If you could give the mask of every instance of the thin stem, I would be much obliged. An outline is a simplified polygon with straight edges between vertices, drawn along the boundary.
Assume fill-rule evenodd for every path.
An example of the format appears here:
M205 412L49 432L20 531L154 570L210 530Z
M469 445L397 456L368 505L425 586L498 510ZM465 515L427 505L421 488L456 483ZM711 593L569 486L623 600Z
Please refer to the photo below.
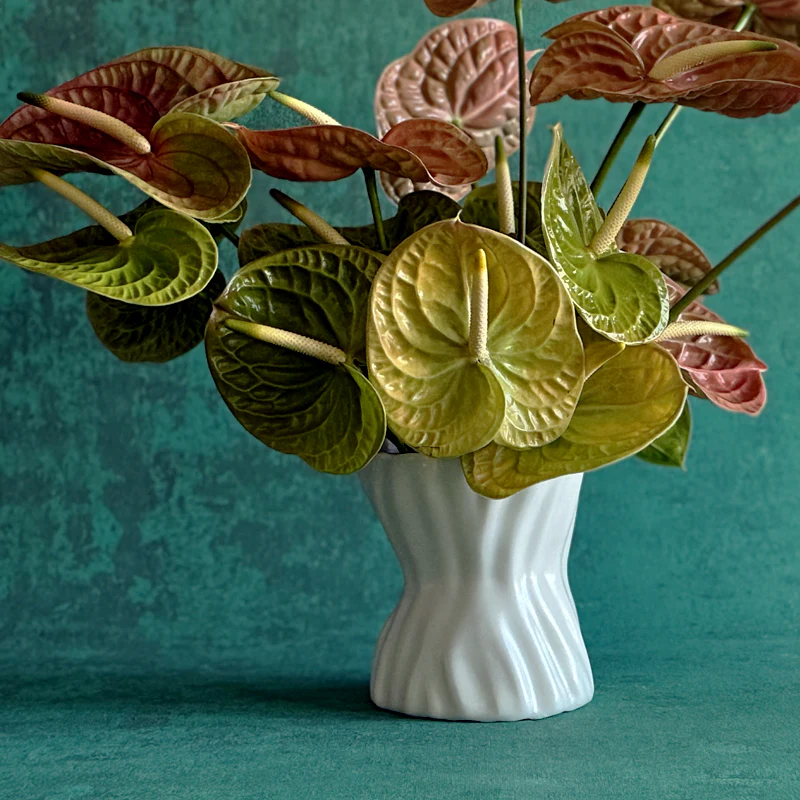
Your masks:
M527 114L528 107L527 92L527 73L523 23L523 0L515 0L514 5L517 34L518 56L519 91L519 121L520 129L519 166L518 205L519 221L517 233L520 242L524 243L526 235L527 209Z
M733 30L737 32L741 32L748 29L753 16L758 9L758 4L747 4L745 7Z
M59 177L45 170L37 168L29 168L28 171L32 177L74 204L118 240L124 242L132 237L133 233L128 226L99 203L81 190Z
M375 172L373 168L365 166L362 170L364 175L367 192L369 198L375 229L378 239L381 251L388 251L388 244L384 228L380 205Z
M661 124L654 135L655 141L655 145L658 146L674 120L683 109L683 106L673 105L670 111Z
M726 269L793 211L800 206L800 194L755 231L690 289L672 308L670 314L670 322L675 321L683 310L684 310L706 290L722 273Z
M616 158L625 142L645 108L645 104L637 100L631 107L623 123L615 137L591 185L591 191L596 197L600 190Z
M229 241L238 249L239 245L239 236L235 232L235 231L229 223L220 224L220 228L223 235Z

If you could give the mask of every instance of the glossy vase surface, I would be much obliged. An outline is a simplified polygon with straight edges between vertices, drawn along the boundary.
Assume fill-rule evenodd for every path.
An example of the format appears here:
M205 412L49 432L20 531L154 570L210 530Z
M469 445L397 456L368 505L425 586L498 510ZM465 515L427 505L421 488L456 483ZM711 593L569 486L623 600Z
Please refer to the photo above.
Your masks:
M403 569L404 587L401 598L379 636L372 667L371 696L377 706L410 715L455 720L495 721L543 718L581 707L594 695L592 674L567 578L567 561L583 475L565 476L528 488L505 500L493 500L474 494L464 479L458 459L435 459L416 454L400 455L381 454L359 476Z

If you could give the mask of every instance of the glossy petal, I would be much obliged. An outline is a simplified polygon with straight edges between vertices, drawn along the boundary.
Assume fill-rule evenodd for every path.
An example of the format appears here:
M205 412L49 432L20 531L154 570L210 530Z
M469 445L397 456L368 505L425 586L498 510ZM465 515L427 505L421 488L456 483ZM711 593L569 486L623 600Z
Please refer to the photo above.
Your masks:
M781 41L775 51L730 56L690 69L664 80L650 79L649 72L662 60L696 45L712 42L766 39L755 34L737 33L704 23L687 21L646 6L618 6L573 17L545 34L554 40L537 62L531 83L531 103L536 105L556 100L566 95L579 99L603 98L619 102L669 102L735 117L746 117L785 112L800 100L800 48Z
M579 315L577 321L577 328L583 344L585 365L585 375L587 379L606 363L625 350L625 345L607 338L590 327Z
M704 252L687 236L676 228L664 222L653 219L629 219L623 227L617 237L617 245L622 251L643 256L657 265L664 274L680 284L690 286L698 282L712 267ZM705 293L713 294L719 291L719 284L715 281Z
M746 340L739 338L706 335L687 339L660 342L677 360L692 382L708 400L727 410L756 416L763 408L767 399L766 387L761 373L768 368L756 355ZM679 320L702 320L714 322L725 322L725 320L696 300L680 315ZM673 302L685 291L674 282L668 281Z
M492 444L461 459L470 487L481 494L495 498L503 498L531 485L563 475L588 471L610 464L640 451L674 425L683 410L687 390L674 359L655 344L626 349L588 378L569 426L560 438L543 447L520 451Z
M445 23L426 35L409 55L393 62L385 69L376 87L375 112L379 135L383 135L400 122L410 119L437 119L455 124L472 136L485 152L490 168L494 165L494 141L496 136L502 136L506 152L510 154L519 147L519 87L516 33L514 26L499 20L487 19L469 19ZM528 120L530 126L534 120L532 110Z
M629 344L645 342L657 336L666 326L669 310L666 285L658 268L642 256L613 252L598 257L588 248L603 219L578 164L562 136L561 125L554 127L554 139L542 190L542 216L544 235L551 261L584 319L591 327L613 340Z
M395 217L384 220L384 229L390 251L415 232L434 222L457 217L461 210L458 204L438 192L418 192L402 198ZM306 225L294 225L279 223L267 223L255 226L243 232L240 238L238 252L240 265L243 266L259 258L296 247L322 243ZM357 227L343 227L337 229L350 243L374 251L380 251L374 224Z
M203 341L206 326L211 315L214 301L225 289L226 281L221 272L217 271L207 286L198 294L187 300L164 307L144 307L115 300L87 291L86 306L87 315L97 337L104 346L119 359L126 362L151 362L162 363L178 357L188 352Z
M377 275L372 292L368 339L368 362L370 375L384 401L391 427L406 443L426 454L444 457L462 455L496 438L517 447L533 447L556 438L569 422L583 382L583 352L575 327L574 310L563 288L545 260L504 235L456 221L444 221L424 228L395 249ZM470 290L479 249L484 249L488 264L488 357L477 364L470 354Z
M691 436L692 423L689 403L687 402L681 415L675 424L657 439L637 454L639 458L650 463L661 466L684 468L686 457Z
M0 258L28 270L51 276L112 299L138 305L161 306L187 299L201 292L213 277L217 267L217 248L212 236L199 222L168 210L153 210L141 216L135 226L134 236L121 243L101 228L95 226L40 244L17 248L0 244Z
M272 449L298 455L316 470L344 474L361 469L379 450L385 437L386 423L384 410L376 391L352 362L364 360L367 306L371 279L380 264L380 257L354 246L324 245L292 250L255 261L236 275L217 303L205 337L209 365L219 392L236 418L249 432ZM343 350L348 358L344 364L334 365L237 333L223 323L230 317L251 321L307 336Z
M212 220L226 216L242 202L250 186L251 172L248 156L241 144L220 124L195 114L174 113L161 118L150 131L151 153L144 155L132 153L125 161L126 167L103 161L92 155L58 145L4 139L0 139L0 186L33 181L26 169L37 167L59 174L77 170L110 171L124 178L163 205L199 219Z
M368 167L419 182L431 182L444 186L467 184L479 180L487 171L487 162L481 150L468 135L449 124L433 120L408 120L393 128L380 140L358 129L334 125L317 125L277 130L254 131L236 125L237 136L247 149L254 167L276 178L298 181L333 181L347 177L363 167Z

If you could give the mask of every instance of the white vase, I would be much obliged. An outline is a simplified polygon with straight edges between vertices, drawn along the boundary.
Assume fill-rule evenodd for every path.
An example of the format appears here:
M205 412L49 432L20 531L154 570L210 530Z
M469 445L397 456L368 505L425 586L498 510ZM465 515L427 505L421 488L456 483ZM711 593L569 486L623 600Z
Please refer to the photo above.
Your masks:
M383 627L374 656L371 681L371 700L380 707L414 716L456 720L493 721L543 718L581 707L593 697L593 679L567 577L567 561L583 475L566 476L534 486L503 500L491 500L475 494L465 482L458 459L435 459L416 454L398 455L380 454L358 475L392 545L404 573L404 588L399 603Z

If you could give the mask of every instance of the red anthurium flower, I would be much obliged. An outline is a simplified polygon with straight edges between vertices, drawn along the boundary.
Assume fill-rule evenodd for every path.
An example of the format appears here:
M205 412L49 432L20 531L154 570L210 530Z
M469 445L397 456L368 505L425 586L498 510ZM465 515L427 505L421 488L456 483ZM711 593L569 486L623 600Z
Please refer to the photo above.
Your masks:
M684 20L648 6L618 6L573 17L545 34L554 40L537 63L531 83L531 103L538 104L555 101L566 95L576 99L604 98L616 102L669 102L735 117L749 117L784 112L800 100L800 47L753 34L739 33L703 23Z
M453 123L471 136L483 150L490 168L494 166L495 136L503 136L506 153L513 153L519 146L519 87L516 31L509 23L493 19L468 19L445 23L424 36L409 55L396 60L386 67L376 87L375 110L378 133L382 136L399 123L413 119L435 119ZM390 197L395 200L413 189L426 188L394 176L385 176L382 181ZM449 192L461 198L467 189ZM533 110L528 117L529 127L533 121Z
M751 0L758 8L752 19L751 28L757 33L798 43L800 39L800 0ZM745 0L654 0L653 5L662 10L680 17L706 22L719 26L730 28L735 25L746 5Z
M380 139L358 129L340 125L315 125L276 130L252 130L236 125L232 126L249 154L253 167L277 178L296 181L333 181L347 177L361 168L368 167L418 183L431 182L440 186L459 186L477 181L486 173L488 166L482 150L468 134L451 124L436 120L408 120L393 127Z
M242 149L218 123L252 110L278 83L278 79L264 71L237 63L207 51L186 47L158 47L138 51L90 71L41 95L24 94L25 104L0 125L0 186L31 181L30 168L41 168L62 174L69 171L110 169L128 179L160 201L196 216L222 214L239 202L249 183L249 165ZM236 193L227 191L224 172L238 184Z
M762 374L768 367L756 356L749 344L744 339L715 335L704 335L678 340L663 340L658 342L673 355L684 372L688 383L716 405L727 410L752 415L758 414L766 404L767 393ZM721 317L707 308L700 301L694 301L680 314L679 321L725 322ZM666 278L673 303L686 291L671 279Z

